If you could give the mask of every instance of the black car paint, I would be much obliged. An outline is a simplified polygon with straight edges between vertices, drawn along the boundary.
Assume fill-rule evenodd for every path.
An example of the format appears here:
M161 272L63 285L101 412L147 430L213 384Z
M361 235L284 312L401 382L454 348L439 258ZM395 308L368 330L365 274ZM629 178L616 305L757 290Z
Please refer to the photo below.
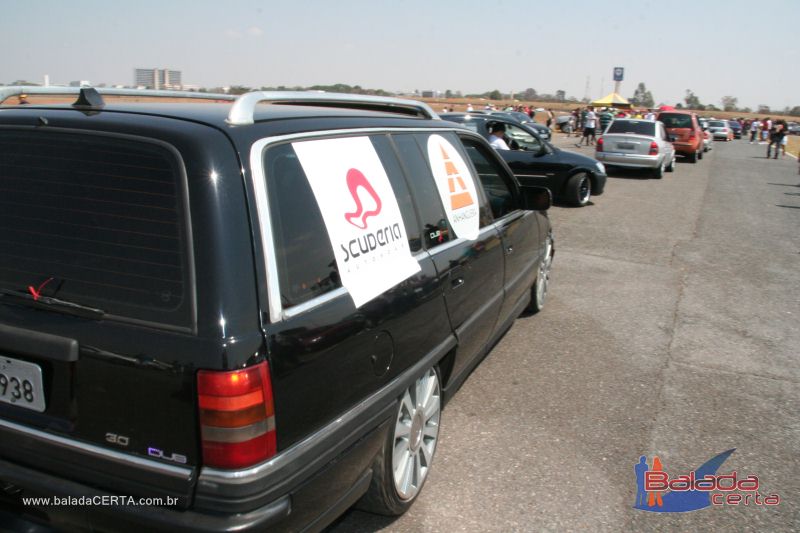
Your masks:
M462 113L448 113L440 115L443 119L463 125L467 121L473 124L478 133L488 139L489 135L487 125L495 121L513 125L522 129L539 139L544 148L538 153L521 150L498 150L497 152L509 166L521 184L539 186L548 188L556 200L569 200L565 196L568 179L581 171L589 175L592 187L591 194L596 197L603 193L606 181L606 174L600 172L595 159L578 153L562 150L543 140L525 124L500 119L492 116L476 115L469 115Z
M363 112L287 108L259 114L253 127L229 127L224 121L226 106L128 106L89 112L46 106L0 110L0 128L42 128L39 117L46 117L47 128L60 131L86 131L156 139L175 148L185 168L195 303L191 332L107 318L97 321L34 309L0 299L0 352L43 366L49 407L45 414L28 411L0 403L0 477L22 495L98 495L171 496L179 499L172 508L83 509L64 507L47 509L52 526L72 528L211 530L275 526L281 529L324 525L362 495L372 462L384 438L397 396L427 365L440 365L447 399L524 307L550 224L545 214L519 211L483 231L480 240L450 246L444 251L418 254L421 272L357 310L347 296L335 298L307 312L273 324L268 318L266 281L252 185L249 151L255 141L265 137L356 128L449 130L452 124ZM269 359L275 396L279 465L247 484L220 485L202 480L195 386L197 369L238 369L261 358ZM26 351L14 347L32 332L45 333L80 347L73 361L50 356L35 341ZM336 419L367 397L372 400L353 419ZM137 457L162 464L162 469L138 468L126 458ZM0 508L27 516L31 510L0 499ZM153 447L165 457L185 456L185 464L147 457ZM328 432L312 443L306 440L323 427ZM58 447L38 436L62 439L65 445Z

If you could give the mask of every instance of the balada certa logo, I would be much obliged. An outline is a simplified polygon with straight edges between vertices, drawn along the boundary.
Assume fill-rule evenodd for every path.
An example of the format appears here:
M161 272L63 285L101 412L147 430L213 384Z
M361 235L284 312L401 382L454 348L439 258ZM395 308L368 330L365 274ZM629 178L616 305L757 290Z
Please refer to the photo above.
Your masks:
M716 473L723 463L736 449L731 449L716 456L688 474L671 477L664 469L661 460L656 455L649 465L645 456L641 456L634 468L637 481L637 495L635 508L640 510L661 513L685 512L698 510L715 505L772 506L780 504L780 496L776 494L763 495L759 491L760 484L758 476L751 474L744 476L735 471L720 475Z

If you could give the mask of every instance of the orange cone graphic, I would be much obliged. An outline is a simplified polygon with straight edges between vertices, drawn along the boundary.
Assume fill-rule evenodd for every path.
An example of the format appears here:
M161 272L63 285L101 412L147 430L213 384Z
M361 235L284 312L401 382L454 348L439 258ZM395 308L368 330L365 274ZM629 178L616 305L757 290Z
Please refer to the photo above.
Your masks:
M448 178L451 206L453 210L459 209L473 204L474 201L466 187L463 179L459 173L444 147L440 145Z

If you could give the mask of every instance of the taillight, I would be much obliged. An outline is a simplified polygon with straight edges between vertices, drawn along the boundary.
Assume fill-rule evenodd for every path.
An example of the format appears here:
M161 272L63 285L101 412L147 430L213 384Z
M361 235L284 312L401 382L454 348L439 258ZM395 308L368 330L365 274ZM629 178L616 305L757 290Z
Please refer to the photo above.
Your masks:
M693 128L689 133L689 140L695 139L696 137L696 132Z
M203 457L204 464L211 467L230 469L248 467L268 459L276 454L276 437L273 396L269 371L266 361L244 369L231 371L199 371L197 378Z
M601 137L597 140L596 145L596 151L598 152L602 152L603 150L604 141L602 137Z
M658 151L659 152L657 143L653 140L650 145L649 155L658 155Z

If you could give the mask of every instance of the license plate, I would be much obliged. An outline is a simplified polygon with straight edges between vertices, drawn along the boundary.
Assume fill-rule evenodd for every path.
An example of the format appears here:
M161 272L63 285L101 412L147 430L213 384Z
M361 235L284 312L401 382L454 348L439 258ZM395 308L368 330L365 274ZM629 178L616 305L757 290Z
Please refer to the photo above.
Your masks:
M0 356L0 402L8 403L16 406L41 412L45 411L45 401L41 368L36 364Z
M635 144L631 143L617 143L616 145L618 149L625 150L634 150L635 148Z

